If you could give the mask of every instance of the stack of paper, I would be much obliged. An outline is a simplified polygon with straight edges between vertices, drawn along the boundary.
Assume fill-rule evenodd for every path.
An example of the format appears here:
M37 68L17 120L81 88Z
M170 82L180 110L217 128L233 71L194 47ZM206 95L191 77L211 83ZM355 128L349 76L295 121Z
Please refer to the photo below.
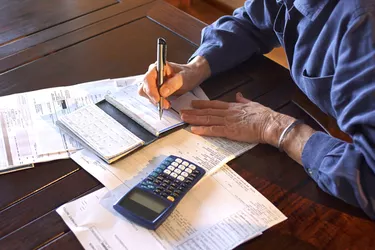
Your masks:
M286 219L284 215L264 197L230 168L225 163L254 146L249 144L233 142L228 140L215 138L206 138L195 135L185 130L179 130L127 157L112 165L107 164L88 151L83 150L72 155L72 159L79 164L107 187L60 207L57 211L77 237L85 249L204 249L230 249L261 234L265 230ZM112 205L132 187L149 174L164 158L171 154L178 155L196 163L207 170L208 174L187 194L167 220L155 231L149 231L127 220L112 209Z
M81 148L78 142L60 131L60 130L55 124L60 117L73 111L85 105L98 102L104 99L105 95L119 91L121 87L128 86L140 81L140 76L131 77L111 80L104 80L79 84L71 86L51 88L5 96L0 98L0 174L34 166L33 163L69 158L69 153L74 152Z

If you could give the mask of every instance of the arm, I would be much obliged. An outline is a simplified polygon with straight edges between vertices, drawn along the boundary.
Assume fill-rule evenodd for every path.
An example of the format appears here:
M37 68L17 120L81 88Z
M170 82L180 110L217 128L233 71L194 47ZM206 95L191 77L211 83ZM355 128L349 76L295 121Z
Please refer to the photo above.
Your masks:
M339 55L331 93L331 100L338 118L338 123L341 129L352 137L354 143L346 143L319 132L315 133L307 140L307 136L303 140L307 141L302 152L302 162L305 169L324 191L354 205L362 208L371 218L375 220L375 15L373 10L372 14L367 13L353 18L339 48ZM290 135L285 147L293 152L294 136L303 137L301 128Z
M276 17L279 7L275 0L258 0L254 1L246 1L243 7L236 9L232 16L224 16L202 30L201 45L191 58L198 56L203 56L208 62L210 66L212 75L219 73L235 66L251 57L254 53L263 54L267 53L275 47L280 46L279 42L273 31L273 23Z
M292 158L304 166L306 171L324 191L364 210L370 218L375 219L375 29L375 16L367 14L358 17L352 20L339 48L339 55L331 93L331 100L337 115L340 128L352 137L354 143L347 143L320 132L316 132L307 125L298 125L287 135L282 145L283 150ZM292 117L275 112L259 104L246 99L238 94L236 103L228 103L217 101L193 101L194 110L188 110L182 111L182 119L193 125L192 132L202 135L225 137L229 139L254 143L266 143L276 146L283 130L294 121Z

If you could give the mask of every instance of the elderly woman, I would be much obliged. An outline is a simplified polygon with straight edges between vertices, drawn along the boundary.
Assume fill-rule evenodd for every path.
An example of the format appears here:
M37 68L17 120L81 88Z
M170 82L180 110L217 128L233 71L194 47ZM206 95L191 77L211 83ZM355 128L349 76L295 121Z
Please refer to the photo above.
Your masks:
M337 119L340 128L353 138L351 144L316 131L292 117L276 112L259 104L246 99L238 92L235 104L217 101L197 101L193 103L194 110L184 110L181 115L184 121L191 124L193 132L200 135L225 137L230 139L255 143L266 143L284 150L289 156L302 165L314 181L326 192L363 209L371 218L375 220L375 2L370 0L249 0L231 16L224 16L203 30L201 45L187 64L168 63L166 69L167 80L160 90L160 95L164 97L189 91L209 77L233 67L248 59L254 54L265 54L277 46L283 46L287 54L291 75L298 86L321 110ZM160 96L156 86L156 69L151 65L138 92L155 103L159 101ZM164 98L163 107L169 109L170 103Z

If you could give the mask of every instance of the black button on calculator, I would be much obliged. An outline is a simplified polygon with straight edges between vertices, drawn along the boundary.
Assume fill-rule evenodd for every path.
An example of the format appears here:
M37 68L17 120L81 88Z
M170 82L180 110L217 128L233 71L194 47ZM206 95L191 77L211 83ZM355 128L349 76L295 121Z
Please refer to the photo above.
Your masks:
M156 229L168 216L174 209L177 204L185 195L205 174L205 170L193 163L183 158L172 155L168 157L151 173L141 182L126 194L114 205L114 209L129 219L149 229Z

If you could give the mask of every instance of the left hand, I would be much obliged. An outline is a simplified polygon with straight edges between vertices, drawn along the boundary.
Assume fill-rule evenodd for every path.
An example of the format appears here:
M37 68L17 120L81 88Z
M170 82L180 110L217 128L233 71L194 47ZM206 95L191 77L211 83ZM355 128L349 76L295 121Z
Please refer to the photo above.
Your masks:
M277 120L279 115L280 114L258 103L249 100L243 97L241 93L237 93L235 103L231 103L219 101L205 101L201 100L193 101L192 105L194 109L190 110L181 110L181 116L182 120L192 125L192 132L199 135L221 137L233 140L254 143L268 143L268 133L273 131L270 127Z

